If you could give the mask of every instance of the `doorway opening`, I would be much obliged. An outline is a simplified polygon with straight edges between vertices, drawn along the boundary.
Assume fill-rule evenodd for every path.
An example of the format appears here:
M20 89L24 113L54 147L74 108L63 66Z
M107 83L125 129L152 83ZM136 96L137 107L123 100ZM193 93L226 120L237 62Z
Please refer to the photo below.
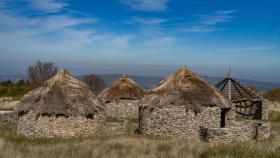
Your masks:
M221 109L221 118L220 127L223 128L226 126L226 115L230 109L226 108L222 108L224 109Z

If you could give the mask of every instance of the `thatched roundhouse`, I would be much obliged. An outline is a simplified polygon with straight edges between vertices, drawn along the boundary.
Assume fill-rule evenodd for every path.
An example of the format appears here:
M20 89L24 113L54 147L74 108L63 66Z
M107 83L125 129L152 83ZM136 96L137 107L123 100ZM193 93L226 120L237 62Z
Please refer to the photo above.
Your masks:
M206 81L193 72L186 68L182 68L174 74L170 76L148 91L146 95L139 104L140 122L139 128L141 133L145 135L153 135L173 137L188 137L194 139L200 139L202 132L202 127L215 128L225 127L231 125L234 121L234 110L232 110L229 101L215 88L207 83Z
M104 105L100 99L94 94L90 90L85 84L71 76L66 70L60 70L56 75L46 82L40 87L30 92L23 97L18 105L17 105L15 110L18 115L18 119L17 132L28 136L43 137L65 137L81 135L99 134L103 128L105 118L103 113L104 109Z
M102 91L98 96L106 105L106 112L109 116L121 118L138 118L138 104L140 100L144 95L144 92L138 84L130 78L128 76L125 75L114 82L111 86Z

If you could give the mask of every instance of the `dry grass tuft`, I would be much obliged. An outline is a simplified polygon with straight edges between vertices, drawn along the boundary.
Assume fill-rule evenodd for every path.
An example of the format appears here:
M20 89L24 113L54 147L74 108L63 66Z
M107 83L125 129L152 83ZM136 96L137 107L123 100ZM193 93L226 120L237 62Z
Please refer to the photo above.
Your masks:
M11 158L20 158L24 157L33 158L62 158L66 157L71 158L81 157L86 158L132 158L187 158L213 158L232 157L243 158L250 157L273 158L279 157L280 153L280 148L275 141L258 143L252 142L241 144L233 144L225 145L209 146L205 143L192 142L182 139L167 139L132 136L120 136L118 137L100 137L78 138L69 139L65 140L61 139L45 139L31 140L27 138L23 141L17 141L5 138L0 138L0 157Z

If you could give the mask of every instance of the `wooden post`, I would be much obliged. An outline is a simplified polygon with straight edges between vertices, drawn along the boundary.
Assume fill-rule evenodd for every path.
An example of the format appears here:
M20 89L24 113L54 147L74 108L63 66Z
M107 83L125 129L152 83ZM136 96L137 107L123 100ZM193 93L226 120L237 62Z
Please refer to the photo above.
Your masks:
M229 68L229 72L228 76L229 80L228 85L228 98L230 102L232 98L231 99L232 94L231 90L231 86L232 80L231 82L232 77L231 72L231 68Z

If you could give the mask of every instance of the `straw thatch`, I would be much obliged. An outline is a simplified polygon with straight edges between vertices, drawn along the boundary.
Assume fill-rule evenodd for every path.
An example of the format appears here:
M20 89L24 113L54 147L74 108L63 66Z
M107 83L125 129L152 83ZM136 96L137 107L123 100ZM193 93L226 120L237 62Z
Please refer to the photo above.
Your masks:
M182 68L174 74L170 76L148 91L147 95L143 98L140 104L145 106L149 106L151 107L155 106L178 105L182 105L186 107L186 109L192 109L196 111L199 111L201 107L208 107L217 106L225 108L230 106L230 104L217 89L209 84L203 79L193 72L186 68Z
M139 100L144 96L144 92L138 84L130 78L126 76L124 76L115 81L111 87L107 88L101 92L98 96L101 100L106 103L114 101L125 100Z
M28 93L22 98L20 102L16 107L15 111L20 115L24 114L31 110L38 116L42 115L53 116L53 115L58 116L62 115L67 117L70 116L75 116L79 115L80 116L93 117L94 114L100 110L102 110L104 105L91 91L84 83L78 80L73 77L65 70L60 70L56 75L47 81L40 87Z

